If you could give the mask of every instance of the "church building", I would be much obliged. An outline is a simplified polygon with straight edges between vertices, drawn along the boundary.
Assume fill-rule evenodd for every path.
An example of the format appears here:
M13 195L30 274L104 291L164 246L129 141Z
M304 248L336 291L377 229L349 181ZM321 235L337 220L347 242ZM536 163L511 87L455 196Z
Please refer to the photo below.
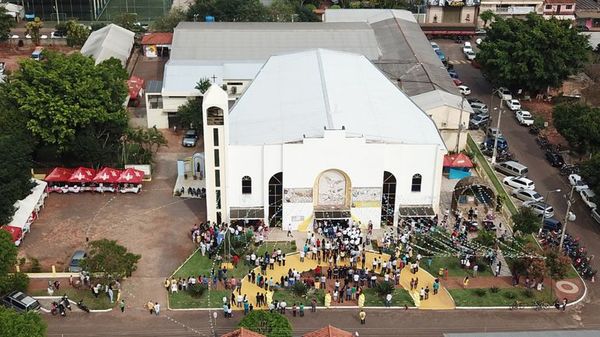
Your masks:
M442 138L432 119L424 112L363 55L323 49L315 49L270 57L229 112L228 93L215 83L203 96L203 131L205 156L207 220L219 222L261 220L272 226L280 225L297 230L307 230L316 221L332 219L351 219L365 227L370 223L377 229L382 223L397 224L400 217L415 215L431 215L438 210L442 177L443 158L447 151Z

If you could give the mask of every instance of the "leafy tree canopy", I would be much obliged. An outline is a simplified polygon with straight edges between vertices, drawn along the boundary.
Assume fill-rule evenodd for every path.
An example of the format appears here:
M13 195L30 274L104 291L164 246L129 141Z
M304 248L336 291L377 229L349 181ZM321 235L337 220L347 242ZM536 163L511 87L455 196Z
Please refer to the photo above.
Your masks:
M571 266L571 260L566 256L562 254L556 249L548 249L544 252L546 268L550 277L554 280L559 280L563 279L567 276L568 270Z
M524 234L530 234L536 232L540 229L541 223L541 219L535 214L531 208L521 207L517 213L512 216L512 219L514 223L513 227L515 231L519 231Z
M44 143L57 145L62 150L69 149L78 130L84 129L94 123L126 123L127 115L122 105L127 94L125 83L128 75L118 60L110 59L96 66L91 58L76 53L68 55L46 52L46 61L40 62L27 59L20 62L20 71L11 79L10 92L20 111L28 116L27 129Z
M11 16L7 14L7 11L5 7L0 7L0 42L2 42L7 41L10 35L10 32L11 28L15 26L15 19Z
M31 35L31 38L33 42L37 45L41 44L40 43L41 34L40 31L43 26L43 23L39 17L35 17L34 21L27 22L26 26L25 26L27 34Z
M137 268L137 263L142 256L130 252L124 247L120 245L114 240L103 239L101 240L93 241L89 243L88 257L81 261L81 265L84 270L92 272L103 272L106 279L110 276L116 278L120 278L131 275Z
M257 310L251 312L240 321L239 326L264 335L268 337L292 337L292 328L287 318L279 313L272 313L268 311L255 311Z
M202 97L195 97L190 99L184 104L180 106L177 111L177 115L179 116L180 120L182 126L187 127L195 128L200 131L203 124L202 115Z
M17 248L12 241L10 234L3 230L0 233L0 276L6 275L12 268L16 263L17 252Z
M600 108L597 108L581 104L562 103L555 106L553 112L553 121L556 128L576 151L583 154L597 152L600 148Z
M484 27L486 27L488 22L490 22L494 19L496 18L496 14L491 10L488 10L481 12L479 16L484 22Z
M600 154L595 154L588 160L581 165L580 169L580 173L583 178L590 188L595 191L600 191ZM596 199L600 197L596 196ZM599 200L596 200L597 203Z
M588 59L588 36L580 35L572 26L572 22L553 18L545 19L540 15L532 13L527 16L525 20L513 18L506 19L498 18L487 30L486 39L482 42L477 58L483 71L494 85L505 86L513 90L522 89L535 93L545 90L549 87L559 87L568 76L581 70Z
M39 314L31 312L29 313L18 313L14 310L5 308L0 305L0 336L23 337L44 337L46 334L46 324Z
M173 7L167 14L156 19L150 26L152 31L163 32L173 32L178 23L186 20L186 12L182 8L178 7Z
M90 34L88 27L81 24L76 20L71 20L66 23L67 44L72 47L77 46L82 46L85 42Z

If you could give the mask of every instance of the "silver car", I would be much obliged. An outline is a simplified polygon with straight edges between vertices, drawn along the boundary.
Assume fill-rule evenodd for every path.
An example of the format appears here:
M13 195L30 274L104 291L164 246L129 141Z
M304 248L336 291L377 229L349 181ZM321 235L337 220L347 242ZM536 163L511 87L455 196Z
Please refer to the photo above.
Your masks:
M528 189L518 188L512 190L511 195L516 198L522 201L526 202L531 201L535 202L539 202L544 200L544 197L540 194L534 190Z
M554 215L554 210L552 206L546 203L542 202L527 201L529 202L523 202L523 206L532 209L533 212L541 217L542 215L546 218L552 218Z

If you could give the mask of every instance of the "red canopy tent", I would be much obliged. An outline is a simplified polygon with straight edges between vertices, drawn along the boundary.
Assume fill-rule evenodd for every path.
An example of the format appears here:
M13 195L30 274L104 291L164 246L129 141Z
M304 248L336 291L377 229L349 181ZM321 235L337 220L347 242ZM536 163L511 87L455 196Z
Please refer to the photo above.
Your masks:
M11 236L12 240L15 245L19 245L20 244L23 237L23 231L21 228L13 226L2 226L0 229L5 231L9 233Z
M143 89L144 85L144 80L136 76L132 76L127 82L129 93L130 99L134 100L137 99L140 94L140 91Z
M100 183L117 183L118 179L120 176L122 172L119 170L111 168L105 167L98 172L93 179L93 182Z
M51 173L46 176L44 180L48 182L67 182L69 178L70 178L74 171L73 169L69 169L60 167L55 167L51 172Z
M82 183L86 183L91 182L95 176L95 170L90 168L80 167L73 172L73 174L69 177L68 182Z
M137 184L141 183L144 177L144 173L143 171L132 168L126 168L121 174L117 181L119 183L126 183Z
M458 168L470 168L474 167L472 162L468 156L462 153L457 153L459 154L449 154L444 156L444 160L443 167Z

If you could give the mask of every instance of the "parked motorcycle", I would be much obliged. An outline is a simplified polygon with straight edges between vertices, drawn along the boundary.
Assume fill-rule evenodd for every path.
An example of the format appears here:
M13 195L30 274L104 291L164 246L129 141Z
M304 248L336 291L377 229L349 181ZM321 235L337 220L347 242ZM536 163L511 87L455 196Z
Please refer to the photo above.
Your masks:
M78 308L88 313L90 312L90 309L84 304L82 298L77 304Z
M61 299L61 303L70 311L72 311L72 309L69 299L68 301L68 297L65 293Z

